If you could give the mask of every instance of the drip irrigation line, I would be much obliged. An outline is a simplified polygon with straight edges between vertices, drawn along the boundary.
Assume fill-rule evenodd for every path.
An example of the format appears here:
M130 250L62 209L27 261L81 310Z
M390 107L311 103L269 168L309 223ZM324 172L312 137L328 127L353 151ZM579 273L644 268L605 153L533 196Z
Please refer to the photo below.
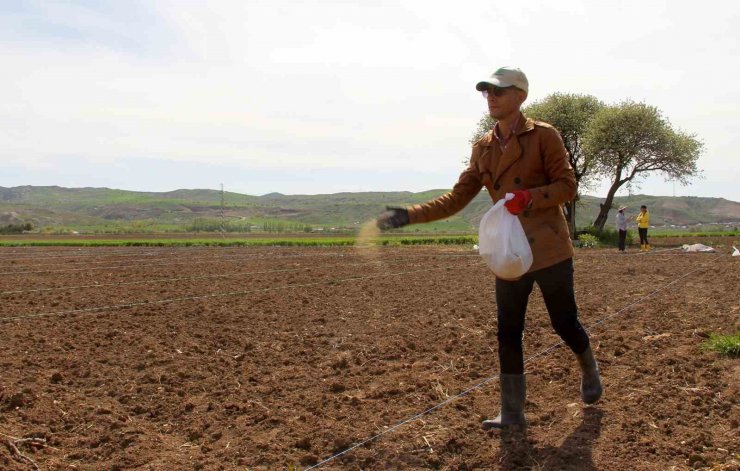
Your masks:
M48 251L44 253L31 253L22 251L16 252L0 252L0 261L19 260L31 260L53 258L80 258L100 256L131 256L140 255L143 253L164 253L171 252L176 249L184 249L187 247L139 247L138 250L133 249L123 250L107 250L103 247L94 247L86 251L79 250L71 251Z
M310 245L306 246L290 245L200 245L196 244L186 245L165 245L83 245L55 246L51 245L41 246L30 245L13 247L0 245L0 255L26 254L30 252L41 252L45 250L47 251L38 255L45 255L49 253L62 255L66 253L73 255L78 254L83 255L91 252L122 253L146 250L152 251L183 250L234 250L254 248L295 249L320 249L328 247L326 246ZM189 240L198 240L196 239L160 239L163 240L178 240L186 242ZM22 249L15 251L5 251L4 248L17 248ZM266 238L253 238L264 240L277 240ZM291 240L287 238L279 240ZM351 237L344 237L342 238L348 239Z
M20 268L50 267L56 265L77 265L84 264L89 265L108 264L117 262L126 263L131 263L131 266L137 266L136 262L147 262L163 260L169 260L176 257L168 257L152 259L151 257L157 257L161 254L132 254L128 256L146 256L147 258L120 260L73 260L59 261L55 260L51 263L35 264L22 264ZM190 260L203 259L207 257L197 257L195 258L190 258ZM176 256L188 254L179 254L172 253L163 255L174 255ZM6 272L1 274L17 273L15 272ZM19 273L28 273L23 271L16 271ZM10 268L8 265L1 268ZM107 258L107 256L103 256L102 258Z
M275 257L275 254L269 255L261 251L252 251L257 253L238 254L234 255L228 254L209 253L197 258L190 258L189 260L205 259L207 260L216 258L220 256L220 259L258 257L256 258ZM149 257L163 255L184 255L173 251L168 251L161 253L136 253L117 255L102 255L101 258L106 257L125 256L129 257L134 256L146 256L148 257L137 260L122 260L119 262L127 262L152 261ZM56 261L53 263L62 264L93 264L114 263L117 261L105 260L96 261L80 260L76 260L61 262ZM31 264L30 265L22 264L21 268L36 267L49 267L51 264ZM34 257L26 259L34 260L45 259L44 257ZM326 254L300 254L300 256L321 255ZM290 256L292 254L280 254L276 257ZM21 260L25 260L22 258L15 258L14 261ZM344 252L335 252L336 255ZM347 253L353 253L348 250ZM63 257L55 257L58 258L65 258Z
M129 282L105 283L58 287L50 288L41 288L24 290L6 291L1 291L0 296L15 294L31 293L92 288L112 287L141 284L152 284L193 280L217 278L222 278L252 275L287 272L291 272L311 270L312 266L307 268L282 269L252 272L240 272L229 274L206 275L189 277L168 278L164 278L149 280L142 280Z
M5 257L1 255L14 254L24 254L24 252L16 252L0 253L0 262L30 260L44 260L66 258L79 259L68 263L82 263L86 261L81 259L89 257L133 257L137 256L146 257L165 255L181 255L177 252L186 251L190 252L200 250L207 255L212 254L216 255L221 251L233 251L241 249L257 249L268 248L263 246L239 246L237 247L168 247L164 248L150 247L145 247L141 250L113 251L97 251L95 247L83 253L72 251L65 253L54 252L32 257ZM615 255L626 256L645 255L681 249L681 247L654 250L647 252L616 254L610 254L599 253L593 254L584 252L583 255ZM473 256L476 254L460 254L453 252L438 252L434 255L447 256ZM297 247L268 246L272 249L297 249ZM27 266L47 266L47 263L37 265L24 265ZM300 247L300 249L311 249L320 247ZM88 262L91 263L107 263L106 261Z
M56 291L93 288L97 288L146 284L152 284L203 279L224 278L272 273L291 272L310 270L311 268L298 268L296 269L282 269L253 272L241 272L226 274L206 275L187 277L161 278L150 280L143 280L127 282L101 283L55 287L37 288L22 290L12 290L0 291L0 296L15 294L34 293ZM393 264L406 262L410 259L399 259L394 260L349 264L343 266L356 266L371 265L377 263L381 263ZM478 254L457 254L449 253L442 256L473 257L478 257ZM431 256L436 256L440 254L413 254L412 257ZM314 266L313 268L323 268L326 266ZM671 250L676 249L664 249L664 251ZM587 254L590 255L599 255L597 254Z
M655 250L651 249L650 251L642 252L631 253L630 255L641 256L655 255L661 253L670 251L674 251L682 249L682 247L673 247L675 248L657 249Z
M290 254L282 254L278 255L261 253L238 255L229 255L214 259L211 257L200 257L205 261L197 262L193 262L194 258L191 258L186 261L180 261L172 262L168 261L146 264L131 264L100 267L80 268L71 268L51 270L42 270L18 271L0 272L0 275L8 275L6 276L54 273L91 271L98 270L129 268L144 268L152 266L159 266L189 264L207 264L221 262L226 262L231 263L249 259L273 259L319 257L323 257L334 256L338 257L353 256L359 253L351 250L344 252L337 252L308 254L304 253ZM460 254L450 253L442 254L430 252L431 253L411 254L406 255L409 257L463 257L478 256L478 254ZM45 265L33 265L36 266L47 266ZM125 262L130 262L133 260L128 260Z
M260 271L241 272L221 274L193 276L187 277L163 278L157 279L110 283L102 283L83 285L40 288L22 290L0 291L0 296L12 294L17 294L65 290L94 288L111 287L141 284L152 284L192 280L233 277L274 273L279 273L305 271L316 269L326 268L328 265L315 265L310 267L279 269ZM341 266L345 267L360 266L376 264L391 264L406 263L410 260L400 259L388 261L374 261L361 263L345 264Z
M35 293L57 291L65 291L69 290L125 286L141 284L153 284L194 280L225 278L254 275L276 273L284 273L306 271L318 268L326 268L326 265L322 265L303 268L277 269L273 270L241 272L222 274L206 275L183 277L163 278L125 282L105 283L95 283L91 284L40 288L35 288L23 290L14 290L0 291L0 296L3 296L28 293ZM398 258L398 259L387 261L383 260L361 263L346 264L342 266L360 266L378 264L389 264L406 263L411 260ZM472 255L463 255L466 257L472 256L477 257L477 253Z
M194 260L205 260L195 264L206 264L220 262L234 262L247 259L284 258L299 258L315 256L338 256L355 255L350 251L345 252L337 252L313 254L294 254L268 255L263 253L259 253L238 255L228 255L220 257L214 260L212 257L207 257L191 258L186 261L179 261L173 262L167 261L145 264L132 264L97 267L70 268L51 270L40 270L0 272L0 275L6 275L10 276L52 273L75 272L99 270L130 268L132 267L141 268L153 266L161 266L187 264L192 264ZM464 253L460 254L447 252L449 253L433 253L411 254L408 256L415 257L479 257L478 253ZM612 253L610 254L586 254L596 256L626 256L647 255L652 252L639 252L641 253L621 254ZM677 250L681 247L652 251L655 253ZM147 261L151 261L151 259L142 259L138 260L126 260L126 262ZM49 266L46 264L40 264L36 265L27 265L24 267L32 267ZM107 261L94 261L87 264L109 263Z
M188 253L184 254L169 250L171 251L153 252L135 252L120 254L101 253L95 254L90 254L71 256L50 256L11 258L4 259L0 256L0 262L7 260L17 261L22 260L43 260L57 258L76 258L78 259L64 262L55 262L58 263L106 263L104 262L87 262L81 258L92 257L104 258L111 257L124 257L147 256L172 255L193 255ZM224 255L229 256L229 254L219 254L217 250L211 250L209 251L203 251L203 256L209 256ZM26 266L48 266L48 264L41 264L39 265L23 265ZM266 255L263 250L258 253L252 255ZM250 249L247 247L238 247L235 249ZM220 250L233 249L229 247L224 247ZM127 262L132 260L121 260L121 262ZM278 256L283 256L287 254L278 254ZM302 249L310 248L312 247L302 247ZM269 247L258 247L264 249ZM257 252L255 249L250 252ZM274 247L278 249L283 247ZM295 249L297 247L288 247ZM348 250L347 253L353 253ZM244 251L249 253L249 250ZM312 255L319 255L317 254L309 254Z
M344 256L344 253L334 252L336 253L316 254L291 254L287 255L271 256L264 254L250 254L242 256L228 256L215 259L208 259L204 261L194 263L192 258L185 260L173 262L168 261L146 264L136 264L96 267L73 268L52 270L42 270L20 271L0 272L0 275L9 275L7 276L21 275L55 273L88 271L114 269L127 268L144 268L154 266L160 266L190 264L206 264L222 262L227 263L232 263L242 261L248 259L263 259L268 258L272 259L291 258L299 258L315 256Z
M146 256L153 256L175 254L175 252L171 251L148 251L128 252L118 253L104 252L96 253L74 254L64 255L52 254L30 257L0 257L0 261L9 264L8 261L16 262L26 260L68 259L76 259L82 262L84 258L91 257L123 257Z
M496 374L479 382L442 402L431 407L411 417L400 422L395 425L360 442L347 449L333 455L311 466L304 469L304 471L308 471L319 467L332 461L389 433L432 412L453 401L465 396L474 391L479 389L486 384L498 378L500 374ZM588 328L590 329L598 326L607 320L612 318L622 313L633 306L651 297L696 272L708 268L705 266L700 266L675 279L675 280L657 289L636 301L629 304L618 311L595 322ZM544 356L566 343L562 340L525 359L524 364L529 363L535 359ZM727 255L723 254L713 258L712 262Z
M12 260L58 258L92 257L100 255L107 256L114 256L121 255L134 256L143 252L172 253L176 251L196 251L211 252L226 251L268 249L287 251L288 250L315 250L324 249L328 247L338 248L345 247L351 248L357 246L293 246L271 245L243 245L239 246L157 246L121 247L120 250L108 250L116 247L96 246L84 248L87 250L50 251L46 253L36 254L37 256L15 258L13 257L5 257L2 255L15 254L27 254L23 251L13 252L2 252L0 249L0 261L7 260ZM26 247L29 249L43 249L49 247L37 247Z
M35 256L23 257L4 257L1 255L14 254L27 254L23 252L4 252L0 251L0 261L9 260L31 260L53 258L77 258L103 256L133 256L142 255L147 253L160 254L173 254L177 251L201 251L205 252L230 251L241 249L261 249L259 248L287 249L291 248L295 249L299 247L266 246L181 246L159 247L142 246L142 247L117 250L103 250L107 247L92 247L84 251L66 251L66 254L61 251L52 251ZM314 248L312 247L300 247L304 249Z
M54 264L60 265L81 264L93 265L120 262L130 264L134 267L134 262L168 261L182 255L191 255L174 252L163 252L159 253L145 252L138 253L107 255L96 255L100 258L117 257L146 257L138 259L114 260L81 260L83 259L60 261L55 260L51 263L31 264L21 264L20 268L50 267ZM269 255L262 253L233 255L223 254L207 254L188 260L215 260L276 257L273 255ZM657 250L650 253L645 252L620 254L606 253L582 254L589 256L630 256L655 254L662 252L676 250L681 248L672 248L670 249ZM427 254L413 254L419 256L469 257L479 254L429 253ZM7 275L19 273L32 273L55 272L59 270L28 271L24 270L15 270L17 271L0 272L0 274ZM67 257L34 257L32 258L19 258L11 259L15 262L21 260L46 260L54 258L69 258ZM282 254L277 257L324 255L326 254L304 254L298 255ZM0 268L11 268L13 264L8 264ZM129 265L119 265L111 268L121 268ZM171 257L153 258L161 256L169 256Z
M600 252L590 253L585 251L583 252L579 252L579 255L592 256L597 256L606 257L604 256L618 257L637 256L665 254L663 253L666 252L673 251L681 249L681 247L671 247L673 248L658 249L652 250L649 252L626 252L622 253L610 251L611 252Z
M269 254L262 252L255 253L233 254L220 254L216 253L187 259L190 260L213 260L234 259L257 258L275 258L299 256L326 255L332 255L343 254L340 252L336 252L324 254ZM54 262L58 264L65 264L70 263L79 264L83 263L90 264L115 263L117 261L103 260L99 261L75 260L74 261ZM142 259L126 260L122 260L119 262L129 262L152 261L151 257ZM30 265L22 265L23 268L30 267L49 267L49 264L34 264ZM190 254L182 254L174 252L167 252L162 255L173 255L178 256L185 255L190 256ZM147 254L130 254L126 256L142 256ZM0 273L0 274L19 273L21 271L15 272ZM163 259L166 261L174 257L168 257Z
M326 280L315 282L300 284L291 284L282 286L230 292L215 293L206 295L201 295L173 298L158 300L126 303L95 307L43 313L39 313L16 316L0 317L0 322L14 321L35 318L55 316L64 316L70 314L100 312L116 310L136 307L158 305L203 299L237 296L247 294L279 290L309 287L327 284L335 284L360 281L368 279L407 275L440 270L447 270L452 267L445 266L419 270L400 272L395 273L370 275L341 279ZM463 266L453 268L468 268Z

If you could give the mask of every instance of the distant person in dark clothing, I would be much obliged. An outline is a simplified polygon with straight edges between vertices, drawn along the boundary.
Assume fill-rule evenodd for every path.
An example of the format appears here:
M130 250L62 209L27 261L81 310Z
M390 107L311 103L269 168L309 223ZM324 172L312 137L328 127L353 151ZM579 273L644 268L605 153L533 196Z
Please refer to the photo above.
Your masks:
M623 210L628 209L624 206L620 206L617 213L616 218L616 224L619 236L619 240L618 249L621 252L625 252L625 246L627 231L627 220Z
M645 205L640 206L640 212L637 216L636 221L638 225L638 231L640 239L641 248L640 251L642 252L646 252L651 250L647 236L649 225L650 219L650 215Z

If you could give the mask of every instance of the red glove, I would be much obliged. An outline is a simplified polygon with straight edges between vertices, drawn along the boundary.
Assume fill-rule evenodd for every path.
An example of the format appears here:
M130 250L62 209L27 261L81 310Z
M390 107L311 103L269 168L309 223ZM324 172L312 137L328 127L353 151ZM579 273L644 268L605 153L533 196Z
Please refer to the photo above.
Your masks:
M528 190L518 190L512 192L514 196L511 200L506 201L505 206L510 213L514 215L518 215L528 207L532 199L531 194Z

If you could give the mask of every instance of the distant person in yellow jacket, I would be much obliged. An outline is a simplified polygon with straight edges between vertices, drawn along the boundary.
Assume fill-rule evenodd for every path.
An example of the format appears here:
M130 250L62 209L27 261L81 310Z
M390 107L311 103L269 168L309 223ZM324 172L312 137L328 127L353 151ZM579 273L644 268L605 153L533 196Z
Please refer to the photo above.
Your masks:
M647 235L650 221L650 215L645 205L640 206L640 213L636 216L636 221L638 225L638 231L640 239L641 248L640 251L650 251L651 249L648 239Z

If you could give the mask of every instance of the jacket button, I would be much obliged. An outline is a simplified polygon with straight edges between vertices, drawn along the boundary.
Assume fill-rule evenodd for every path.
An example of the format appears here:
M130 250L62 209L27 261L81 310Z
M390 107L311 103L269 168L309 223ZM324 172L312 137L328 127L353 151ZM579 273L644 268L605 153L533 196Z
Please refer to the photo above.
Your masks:
M514 179L514 183L517 184L517 185L521 183L521 178L519 177L515 177Z
M522 213L524 217L529 217L529 210L524 210L526 211L522 211L524 212Z
M494 186L494 190L499 190L501 187L502 186L498 183L497 182Z
M533 237L529 237L528 240L530 244L534 244L535 240Z

